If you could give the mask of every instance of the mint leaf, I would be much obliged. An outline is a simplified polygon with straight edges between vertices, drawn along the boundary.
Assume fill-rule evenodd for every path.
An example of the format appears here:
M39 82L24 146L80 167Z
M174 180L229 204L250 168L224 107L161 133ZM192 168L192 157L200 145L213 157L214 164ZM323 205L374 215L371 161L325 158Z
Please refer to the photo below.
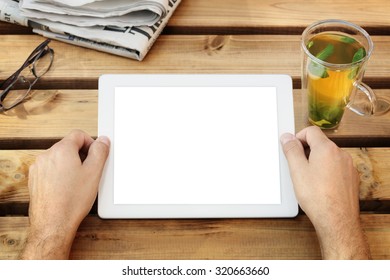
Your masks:
M315 76L322 78L326 78L330 76L329 75L327 72L325 67L315 62L311 61L308 67L310 73Z
M309 65L309 72L313 75L321 78L325 78L329 77L329 74L327 72L325 67L313 61L311 61ZM316 55L317 58L323 61L325 61L328 57L332 55L334 51L334 47L332 44L328 44L323 50Z
M326 120L323 119L319 121L313 121L314 124L320 127L322 127L322 126L331 124L332 123Z
M325 48L325 49L320 52L316 55L317 58L323 61L325 61L328 57L332 55L334 51L334 46L332 44L328 44Z
M363 48L359 48L355 53L352 60L352 63L356 62L364 58L366 54L365 49Z
M352 62L353 63L357 62L364 58L366 56L366 52L364 48L359 48L355 53L353 57ZM355 66L357 67L352 68L351 72L349 73L348 78L352 80L353 79L355 78L360 68L360 67Z
M354 38L346 36L342 36L341 38L340 36L340 41L344 42L345 43L355 43L356 41Z

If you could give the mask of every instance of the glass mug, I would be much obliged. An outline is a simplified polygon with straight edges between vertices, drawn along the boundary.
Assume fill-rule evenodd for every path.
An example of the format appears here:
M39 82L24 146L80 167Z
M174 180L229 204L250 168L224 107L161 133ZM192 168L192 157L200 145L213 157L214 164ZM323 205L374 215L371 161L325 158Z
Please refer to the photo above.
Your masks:
M302 34L301 44L302 52L302 93L304 104L307 104L308 116L306 116L311 124L316 125L323 129L330 129L335 128L339 125L346 107L361 116L369 116L374 114L376 106L376 97L371 88L365 84L361 82L363 77L366 65L373 51L373 43L367 32L357 25L341 20L325 20L314 23L306 28Z

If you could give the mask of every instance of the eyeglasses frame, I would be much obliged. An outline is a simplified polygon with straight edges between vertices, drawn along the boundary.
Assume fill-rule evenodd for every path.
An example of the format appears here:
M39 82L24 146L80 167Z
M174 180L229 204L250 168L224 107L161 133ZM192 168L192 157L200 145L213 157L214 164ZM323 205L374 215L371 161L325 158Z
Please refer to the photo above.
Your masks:
M49 38L35 48L28 57L22 66L14 73L0 84L0 87L6 88L1 92L0 97L0 112L9 110L17 106L22 103L30 92L32 88L41 76L42 76L50 69L53 62L54 52L48 45L51 41ZM12 87L20 77L21 72L25 69L32 65L30 69L32 73L35 77L34 81L31 82L22 99L9 107L4 107L2 103L6 97ZM37 74L35 70L35 64L39 59L43 57L48 54L50 54L50 63L46 71L39 76Z

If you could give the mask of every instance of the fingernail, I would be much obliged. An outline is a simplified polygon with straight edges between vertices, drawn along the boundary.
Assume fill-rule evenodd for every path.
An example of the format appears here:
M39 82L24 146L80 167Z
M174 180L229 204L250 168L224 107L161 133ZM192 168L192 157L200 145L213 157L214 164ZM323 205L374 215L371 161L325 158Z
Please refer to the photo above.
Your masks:
M101 142L106 145L109 146L110 146L110 141L108 137L104 136L100 136L95 140Z
M293 134L289 133L284 133L280 138L280 140L283 145L289 142L290 141L295 140L295 136Z

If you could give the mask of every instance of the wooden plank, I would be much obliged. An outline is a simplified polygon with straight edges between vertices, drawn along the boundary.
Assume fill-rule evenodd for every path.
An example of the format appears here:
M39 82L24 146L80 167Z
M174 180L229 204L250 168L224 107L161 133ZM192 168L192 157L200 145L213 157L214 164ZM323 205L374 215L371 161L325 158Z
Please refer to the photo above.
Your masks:
M0 35L7 34L32 34L32 30L31 28L22 26L15 24L7 23L9 22L0 21Z
M319 247L315 232L309 220L304 214L293 219L249 219L159 220L102 220L96 217L90 216L83 222L76 236L71 253L71 259L317 259L321 258ZM0 259L16 259L21 251L26 238L26 232L28 225L28 217L0 217ZM390 259L390 215L370 214L362 214L362 221L374 259Z
M55 41L50 44L55 51L55 57L51 70L36 84L35 88L70 89L97 88L98 78L101 74L126 73L245 73L268 74L287 74L293 77L295 88L299 88L300 78L301 53L299 44L300 36L255 35L251 36L242 35L226 36L176 36L166 35L159 38L143 62L140 62ZM32 49L42 41L42 37L31 35L4 35L1 42L0 63L5 66L0 73L0 80L7 78L22 64ZM367 68L364 80L374 88L390 88L390 36L373 36L375 49Z
M361 180L360 189L361 211L390 212L390 148L375 148L369 149L345 148L346 151L350 153L359 172ZM28 189L27 185L28 181L28 170L30 165L35 161L35 157L43 151L37 150L20 150L16 151L8 150L2 150L0 153L0 216L9 215L27 215L29 199ZM95 208L92 212L96 213Z
M2 124L2 134L0 137L0 145L3 149L7 148L19 148L26 149L31 147L44 149L50 146L75 128L79 128L85 131L91 135L97 136L97 90L38 90L32 94L31 99L12 110L0 115L0 121Z
M353 22L363 27L372 34L390 34L390 1L382 0L360 1L342 0L338 1L328 0L316 1L294 0L279 1L277 0L268 0L260 1L256 0L238 1L215 0L211 1L204 0L190 1L183 0L167 26L170 33L193 34L231 34L249 33L256 34L262 33L285 34L301 34L304 28L315 21L333 18L342 19Z
M0 132L0 148L5 149L46 149L67 134L71 129L80 128L96 138L97 132L97 90L36 90L30 100L12 110L0 115L0 121L2 125ZM390 113L381 116L371 117L361 117L347 110L343 120L337 130L326 131L329 137L341 146L348 147L354 146L359 147L377 146L384 147L390 145ZM300 130L308 125L304 114L305 110L300 90L295 90L294 94L296 131ZM390 102L390 89L384 90L375 90L379 98L387 98Z
M375 148L369 149L363 148L359 149L353 148L343 148L352 156L354 164L360 175L360 199L364 201L373 201L378 202L382 200L390 200L390 149Z
M328 130L324 130L330 139L340 146L345 147L387 147L390 143L390 127L388 124L390 120L390 112L383 115L362 117L347 109L340 124L336 129ZM307 118L307 109L303 99L301 90L294 90L294 103L295 123L296 131L299 131L309 125ZM390 103L390 90L383 90L377 89L375 90L378 100L385 100Z
M338 18L351 21L363 27L373 34L390 34L390 5L388 1L384 0L358 1L346 0L337 1L327 0L309 2L302 0L288 0L284 1L272 0L261 1L255 0L240 1L212 0L199 0L195 1L183 0L169 22L165 32L171 34L258 34L262 33L275 34L279 33L288 34L300 34L306 26L318 20L333 18ZM10 34L31 33L31 29L0 22L0 34Z

